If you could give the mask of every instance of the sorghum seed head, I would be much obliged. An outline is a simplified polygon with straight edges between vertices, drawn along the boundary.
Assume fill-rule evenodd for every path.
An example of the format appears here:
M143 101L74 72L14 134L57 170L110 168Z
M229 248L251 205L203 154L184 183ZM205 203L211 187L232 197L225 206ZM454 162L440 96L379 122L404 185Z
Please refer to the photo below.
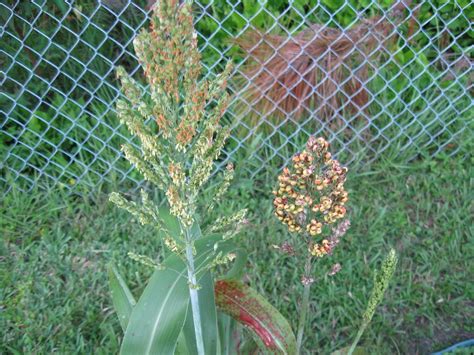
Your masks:
M329 144L325 139L321 138L310 137L306 145L306 149L294 155L291 160L290 166L285 167L278 178L279 186L274 193L275 197L274 201L275 213L279 219L288 226L290 232L298 232L305 231L311 235L315 236L322 233L323 226L331 224L344 217L346 210L344 206L348 199L348 195L344 188L344 183L346 179L347 168L341 166L337 160L331 158L331 154L328 150Z
M348 220L338 225L330 236L325 238L320 236L325 231L324 227L335 223L346 215L346 209L345 205L348 200L348 194L344 187L347 171L328 151L329 143L322 138L311 137L306 145L306 149L294 155L291 160L289 166L285 167L278 178L278 186L274 193L274 202L275 214L280 221L287 226L289 232L305 235L310 237L305 239L309 253L317 258L332 254L333 250L338 243L340 238L349 227ZM311 282L309 279L302 282Z

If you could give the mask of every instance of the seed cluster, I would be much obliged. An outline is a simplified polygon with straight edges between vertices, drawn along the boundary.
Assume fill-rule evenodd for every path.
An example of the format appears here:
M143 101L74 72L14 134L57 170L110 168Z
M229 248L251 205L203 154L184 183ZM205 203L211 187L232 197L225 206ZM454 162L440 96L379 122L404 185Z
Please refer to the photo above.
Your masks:
M331 154L328 150L330 144L323 138L311 137L306 145L306 149L294 156L289 167L285 167L282 173L278 178L278 189L274 191L275 197L274 202L275 214L280 221L287 225L290 232L304 233L305 232L314 237L322 233L324 225L329 225L344 217L346 213L345 205L348 200L348 194L344 188L347 171L347 167L342 167L336 159L332 159ZM318 244L313 243L311 252L316 256L326 255L330 249L327 239L326 243Z
M226 110L230 97L227 91L227 81L232 68L229 63L222 73L209 80L203 79L197 35L193 28L192 6L190 2L175 0L164 0L157 2L150 20L150 31L144 30L133 40L135 50L149 86L149 92L144 90L142 85L131 77L122 66L117 69L117 76L122 84L123 99L119 99L117 105L117 114L132 134L140 139L142 146L138 149L130 144L124 145L123 150L127 159L141 172L145 179L151 182L166 194L171 214L178 218L182 226L189 227L193 224L198 193L211 176L215 161L218 157L230 132L229 128L220 124L220 120ZM219 202L229 186L234 168L230 165L212 206ZM148 125L147 120L152 117L156 119L159 135L153 125ZM121 200L114 198L119 203L128 206ZM148 216L145 212L139 216Z

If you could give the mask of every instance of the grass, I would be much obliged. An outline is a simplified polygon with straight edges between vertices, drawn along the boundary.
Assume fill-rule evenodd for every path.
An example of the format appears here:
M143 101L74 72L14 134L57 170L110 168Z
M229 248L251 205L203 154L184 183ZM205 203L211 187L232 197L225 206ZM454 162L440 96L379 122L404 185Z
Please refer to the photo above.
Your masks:
M470 223L472 182L467 165L449 162L423 162L409 166L377 165L350 177L352 202L352 227L345 241L332 258L321 262L321 274L328 272L332 263L341 262L343 269L334 279L323 277L314 290L312 328L305 331L313 336L305 345L314 352L322 348L321 354L348 344L354 336L356 327L372 284L372 271L392 245L400 254L400 266L382 307L377 313L363 341L376 346L375 353L385 353L384 349L390 348L395 353L427 353L457 340L474 336L472 318L474 310L472 306L473 288L468 286L472 276L472 263L468 258L473 256L472 229ZM301 294L302 287L295 282L299 275L295 270L294 261L271 251L268 235L283 240L284 233L275 229L269 205L263 220L270 221L268 227L254 229L262 232L252 237L259 242L250 250L257 250L252 267L252 278L256 287L270 295L279 309L287 315L294 313L296 301L295 295ZM261 256L263 250L267 250L268 257Z
M427 353L474 336L474 294L472 265L473 251L472 202L473 178L469 146L456 158L416 161L406 165L383 161L352 170L348 180L351 199L351 215L352 227L332 257L321 260L317 282L312 290L310 322L305 332L308 336L305 346L309 352L325 354L349 344L354 337L372 285L373 272L390 248L395 247L400 256L399 267L383 302L361 342L378 353ZM112 260L116 261L136 295L140 293L150 272L126 257L128 250L154 257L160 254L161 244L152 231L139 225L131 216L108 203L106 193L98 189L89 197L68 195L59 188L46 192L36 189L26 195L14 189L2 200L0 224L3 236L0 279L2 344L0 348L1 353L117 353L121 337L119 323L113 311L107 285L106 264ZM245 279L268 298L296 326L297 317L295 310L302 288L299 282L302 267L299 260L278 253L271 245L282 242L287 236L283 228L272 215L271 192L278 168L269 166L265 173L253 179L237 177L231 194L222 207L221 213L247 206L252 212L250 226L238 239L251 252ZM342 270L332 278L325 276L334 262L342 263Z

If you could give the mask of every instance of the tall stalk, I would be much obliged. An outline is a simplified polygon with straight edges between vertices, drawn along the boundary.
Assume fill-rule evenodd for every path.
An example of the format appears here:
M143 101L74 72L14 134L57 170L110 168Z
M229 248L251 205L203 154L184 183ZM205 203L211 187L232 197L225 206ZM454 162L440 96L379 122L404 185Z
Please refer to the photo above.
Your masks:
M204 355L204 345L202 332L201 317L198 294L196 275L195 271L193 250L191 241L186 244L186 249L187 269L188 273L189 289L192 311L196 342L198 353L200 355Z
M305 265L303 281L304 289L301 307L300 310L300 315L298 324L297 341L297 353L300 355L303 338L307 314L309 310L309 300L311 284L312 258L311 254L308 254Z

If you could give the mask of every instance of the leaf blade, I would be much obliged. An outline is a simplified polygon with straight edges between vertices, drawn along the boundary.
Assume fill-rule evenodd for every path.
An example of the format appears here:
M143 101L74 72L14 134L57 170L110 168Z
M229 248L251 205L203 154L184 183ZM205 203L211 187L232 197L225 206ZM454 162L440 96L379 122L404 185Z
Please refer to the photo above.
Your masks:
M135 300L127 285L115 266L116 265L110 264L108 268L109 286L111 291L113 304L123 331L125 331L127 327L133 308L136 304Z
M168 262L167 269L155 271L132 313L125 334L121 349L121 354L149 354L158 352L162 354L173 354L176 346L177 339L182 328L187 311L189 296L186 280L184 263L177 257L172 256Z
M232 280L218 280L215 285L216 299L216 304L221 311L228 314L249 329L262 350L278 352L285 354L292 354L296 353L296 339L287 320L269 303L259 294L251 288L238 281Z
M226 274L223 279L231 279L240 280L242 277L244 272L244 268L246 265L248 258L248 254L244 249L240 248L239 248L235 250L236 258L231 268Z
M164 269L156 269L137 304L133 309L121 348L121 354L149 354L153 353L168 354L173 354L180 334L183 328L189 304L189 294L186 265L177 255L171 255L163 263ZM221 236L213 236L197 240L195 244L197 257L195 263L199 278L207 271L206 266L213 260L213 256L220 252L227 253L236 248L229 242L223 242Z

